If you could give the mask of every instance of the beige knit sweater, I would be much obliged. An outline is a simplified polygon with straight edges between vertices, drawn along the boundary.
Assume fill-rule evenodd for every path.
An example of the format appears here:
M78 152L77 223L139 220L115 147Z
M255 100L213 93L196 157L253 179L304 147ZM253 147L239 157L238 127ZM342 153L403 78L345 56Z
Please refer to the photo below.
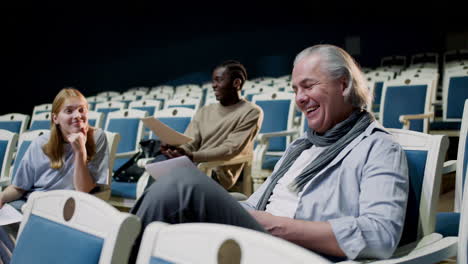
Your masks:
M195 162L202 162L220 160L228 160L238 155L252 153L253 149L253 140L260 128L263 118L263 113L260 107L241 99L237 104L229 106L223 106L219 103L211 104L204 107L198 110L184 134L194 138L192 142L179 146L186 150L192 152ZM225 166L215 169L220 183L227 189L231 188L237 180L244 165L233 165L231 166Z

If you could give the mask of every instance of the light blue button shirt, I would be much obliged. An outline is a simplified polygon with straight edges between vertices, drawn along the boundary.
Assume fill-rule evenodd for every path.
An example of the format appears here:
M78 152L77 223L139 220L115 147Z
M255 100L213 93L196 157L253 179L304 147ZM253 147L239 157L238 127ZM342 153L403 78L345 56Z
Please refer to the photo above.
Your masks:
M375 121L359 136L354 140L324 169L310 182L300 197L299 204L295 213L294 219L313 221L329 221L339 245L349 259L362 258L387 258L392 255L398 244L402 234L408 196L409 181L406 156L401 146L393 140L390 134L386 131ZM270 178L246 201L241 204L248 209L254 209L270 180ZM297 145L293 142L286 152L285 156ZM282 158L275 167L275 171L279 167L283 160Z
M46 132L34 140L26 152L13 179L12 184L24 190L28 193L35 191L45 191L61 189L67 189L74 190L73 176L74 174L74 154L72 148L69 144L65 144L64 159L63 167L59 169L52 169L50 166L50 161L41 148L49 140L50 132ZM94 136L96 147L96 153L92 160L88 163L89 174L92 176L96 183L105 184L109 173L108 166L109 153L108 152L108 146L105 134L102 129L95 129Z

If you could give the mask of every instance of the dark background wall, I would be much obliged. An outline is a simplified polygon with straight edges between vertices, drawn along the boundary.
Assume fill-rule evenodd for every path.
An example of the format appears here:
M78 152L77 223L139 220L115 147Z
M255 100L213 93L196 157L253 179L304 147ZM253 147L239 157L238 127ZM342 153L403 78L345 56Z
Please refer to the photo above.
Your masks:
M468 27L462 9L429 2L422 6L409 6L405 3L363 4L334 1L323 3L311 1L306 3L285 1L281 3L257 4L237 2L190 3L165 1L163 5L159 2L135 1L127 3L85 7L76 5L60 6L49 4L25 4L5 7L1 10L3 51L1 57L3 68L1 87L3 100L0 106L0 114L15 112L30 114L34 105L51 102L56 93L63 87L75 86L88 96L107 90L124 91L134 86L152 86L165 83L175 84L197 80L208 80L213 67L225 59L236 59L245 64L251 78L263 75L277 76L290 73L293 56L307 46L320 43L332 43L348 49L346 38L358 39L358 49L349 50L363 67L378 67L381 57L391 55L409 55L426 51L443 53L447 49L468 47ZM441 14L450 11L450 20L441 19Z

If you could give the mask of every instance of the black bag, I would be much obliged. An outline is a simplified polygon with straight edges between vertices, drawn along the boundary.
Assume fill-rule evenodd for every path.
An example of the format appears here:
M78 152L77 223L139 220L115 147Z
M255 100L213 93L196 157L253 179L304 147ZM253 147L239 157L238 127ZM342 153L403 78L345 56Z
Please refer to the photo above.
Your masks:
M149 139L151 140L143 140L139 143L141 148L140 152L137 153L132 157L118 169L114 172L113 179L119 182L137 182L140 177L142 176L145 171L145 168L140 168L137 164L138 160L144 158L148 158L155 157L160 154L160 140Z

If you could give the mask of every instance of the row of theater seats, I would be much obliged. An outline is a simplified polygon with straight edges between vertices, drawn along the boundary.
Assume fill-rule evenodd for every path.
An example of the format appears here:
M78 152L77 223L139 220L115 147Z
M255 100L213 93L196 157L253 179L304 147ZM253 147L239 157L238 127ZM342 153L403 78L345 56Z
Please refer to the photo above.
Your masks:
M307 125L304 118L295 108L293 93L277 91L289 83L289 75L282 78L263 78L247 84L245 91L255 90L258 94L252 96L251 100L263 109L265 116L260 132L257 138L257 144L252 161L252 172L255 190L271 172L274 166L281 156L287 145L298 136L302 135ZM425 96L417 96L420 91L429 91L434 83L433 79L417 85L401 84L402 78L396 78L388 82L385 90L391 90L395 87L394 97L402 93L404 99L395 98L391 101L392 96L385 96L389 105L381 108L386 109L380 113L380 120L387 128L401 128L400 115L412 115L419 113L412 109L408 110L408 106L427 106ZM154 137L150 134L143 132L141 123L138 119L145 115L137 110L131 109L111 112L109 120L103 128L108 131L119 133L126 143L119 144L116 164L114 170L126 161L132 155L138 151L138 142L143 138ZM182 134L194 114L194 109L187 108L169 108L155 112L155 116L161 119ZM136 195L135 188L126 186L120 196L135 199ZM425 132L424 125L417 125L408 127L413 130ZM409 99L408 92L417 98L411 100L411 104L407 103ZM200 89L193 86L184 86L188 89ZM48 128L49 120L44 118L44 122ZM90 123L93 123L93 117L90 117Z
M65 258L67 263L126 263L133 242L141 227L137 217L126 213L122 213L101 200L84 193L72 191L51 191L44 193L34 193L29 199L25 209L17 243L11 263L32 263L36 259L50 263L58 263ZM255 263L267 261L269 263L331 263L315 254L286 241L254 231L225 225L201 223L174 225L156 222L146 227L138 254L137 263L224 263L222 259L227 257L229 262L238 259L237 263ZM459 263L466 263L468 224L468 196L464 196L462 205L459 237L444 237L434 232L435 218L435 205L440 187L440 173L448 143L447 136L431 135L406 130L392 129L392 134L405 150L407 154L411 181L411 188L401 246L397 250L396 255L384 263L431 263L438 262L458 254ZM42 237L41 244L37 243L36 237ZM358 261L346 261L345 263L362 263ZM375 263L366 259L365 263Z
M468 49L458 49L456 50L447 50L441 54L434 52L425 52L421 53L413 54L409 56L401 55L397 55L382 57L380 61L381 63L381 67L383 68L391 66L396 66L400 68L404 68L408 66L420 65L427 64L433 64L444 68L453 63L458 63L459 61L468 60ZM442 55L442 61L439 60L440 55ZM368 70L364 67L364 71Z
M442 75L435 64L412 65L407 68L395 67L386 67L366 72L369 88L374 96L374 104L367 109L374 113L385 127L394 128L400 128L402 124L409 129L426 133L442 134L457 136L460 128L464 102L468 97L468 61L447 64Z
M240 160L248 163L247 168L252 167L252 160L255 162L257 170L253 170L255 175L259 175L256 186L260 184L267 175L268 169L272 169L289 142L296 136L302 134L304 130L299 128L297 124L302 124L302 128L304 127L303 122L293 122L298 120L296 111L294 105L294 97L293 93L278 92L276 93L270 93L260 94L253 97L253 102L262 107L265 114L259 138L264 138L256 145L263 151L257 151L255 157L246 157ZM147 112L130 108L129 110L124 110L109 112L104 131L120 134L121 141L118 145L115 163L113 167L114 171L118 168L132 156L138 152L139 143L141 139L145 138L145 132L140 118L147 116ZM183 133L190 122L194 114L194 109L179 107L174 108L168 108L164 110L156 111L155 116L164 123L171 127L178 132ZM113 197L121 197L122 202L128 207L132 206L133 202L137 197L137 191L136 184L126 183L114 182L112 187ZM251 193L249 178L244 189L247 195ZM99 113L92 113L89 118L91 124L96 123L94 115ZM50 127L50 119L44 119L45 128ZM4 123L19 122L7 117ZM281 137L268 140L272 136ZM152 133L147 137L151 138L154 136ZM3 122L0 122L1 129ZM267 143L269 147L265 148Z
M412 216L407 218L412 220L414 224L409 223L408 226L413 226L412 230L418 230L418 221L426 221L421 226L420 232L426 235L432 234L437 223L438 228L443 228L436 219L435 205L439 196L440 184L440 177L441 169L448 172L450 169L447 165L445 168L443 162L448 145L446 136L429 135L427 134L403 130L404 131L392 130L393 133L400 144L406 149L410 165L416 167L410 168L410 176L415 179L412 187L415 191L410 193L416 196L412 199L418 203L409 207L409 212L419 212L415 207L421 210L422 216ZM286 98L281 98L280 94L267 94L254 97L254 102L261 106L266 112L266 120L273 109L280 108L280 104L291 109L291 104ZM451 168L457 170L457 181L466 181L461 177L466 174L466 163L467 155L464 154L468 122L465 121L462 127L460 144L459 149L460 153L456 165L452 164ZM264 156L268 156L264 145L267 133L261 132L257 138L258 142L253 159L254 164L259 151L263 148ZM130 126L129 124L133 124L141 129L139 117L134 118L131 113L127 113L130 123L126 123L125 117L119 120L128 131ZM270 102L279 103L269 110L267 107L269 99L264 101L257 99L269 95L276 98ZM460 208L462 194L461 193L462 184L457 184L457 196L455 208ZM258 177L258 172L253 171L253 178L264 180L265 176ZM439 217L445 217L440 223L446 224L450 223L445 216L441 215ZM276 120L279 120L275 114L270 116ZM289 101L292 101L291 94L285 93L289 96ZM465 113L464 120L468 119L468 114ZM291 117L284 117L285 120L291 120ZM112 189L113 192L116 186L114 182ZM294 115L294 110L288 111ZM118 133L121 134L125 133L125 130ZM270 120L266 123L275 123ZM135 183L132 188L135 192ZM131 138L124 135L123 138ZM411 175L411 172L415 172L415 175ZM458 212L454 212L455 218ZM288 140L283 137L283 141ZM439 240L442 236L437 236ZM298 134L297 130L293 133Z
M288 76L281 81L277 81L272 78L265 78L250 86L246 86L243 91L256 90L257 94L250 99L264 110L265 116L260 133L256 139L257 143L254 154L250 159L252 170L252 177L254 184L254 189L258 187L271 172L272 168L283 152L289 142L304 132L306 125L305 119L298 113L294 106L294 95L289 92L281 92L281 86L290 87ZM424 173L421 184L428 187L416 188L419 198L418 202L424 201L417 208L425 207L428 211L422 214L427 224L422 224L424 235L434 232L435 222L435 211L434 207L437 201L440 184L437 180L440 176L441 163L445 155L444 138L439 136L439 141L436 153L426 157L426 165L431 169L421 169ZM119 134L123 140L130 139L129 144L121 142L117 151L121 158L127 158L130 153L137 151L140 138L134 135L143 135L141 123L139 119L143 116L131 113L139 110L123 110L123 114L117 115L115 127L106 125L105 129ZM129 184L122 189L133 192L127 200L132 202L137 197L136 184ZM438 137L411 132L408 136L414 136L409 142L420 142L419 137L427 137L434 141ZM177 116L181 108L173 108L171 113L173 118L169 118L171 122L177 119L181 120L181 116ZM175 125L167 121L167 124L182 133L185 129L183 124L177 129ZM412 155L414 150L421 150L419 145L408 148L407 154ZM115 198L117 188L120 183L114 182L112 188ZM190 122L191 117L185 117L185 125ZM431 86L434 82L426 82L426 89ZM126 128L118 132L117 128L122 126ZM464 160L464 156L458 156L459 161ZM456 166L458 176L458 170L464 167ZM401 129L401 123L396 127ZM207 95L210 90L205 89ZM466 136L466 132L459 132L463 134ZM385 119L381 117L381 123ZM137 127L134 130L129 127ZM459 200L463 197L459 195ZM126 205L131 206L131 202ZM109 119L112 120L110 113ZM128 132L131 130L137 132ZM277 122L282 120L285 122Z
M182 85L175 87L164 85L151 88L151 90L147 87L139 87L133 88L121 94L113 91L108 91L100 93L94 96L87 97L90 111L89 118L91 124L96 127L105 127L108 113L115 111L129 109L135 109L147 111L149 116L153 116L156 112L170 108L181 107L189 108L195 111L200 107L204 105L217 102L210 82L201 86L193 84ZM242 92L245 96L247 100L251 101L253 96L260 93L279 91L290 91L289 75L281 78L262 77L254 81L247 81ZM0 120L22 120L24 123L22 128L17 128L17 132L23 132L26 128L25 124L29 126L29 130L42 129L48 129L52 104L42 104L34 107L30 124L28 115L6 115L0 118ZM103 113L101 117L98 113Z
M74 191L59 190L32 194L27 203L11 262L12 264L35 263L58 263L79 264L83 263L120 264L128 263L128 258L134 242L141 229L140 221L137 216L120 212L108 204L88 194ZM262 233L243 228L217 224L199 223L175 225L170 225L160 222L155 222L145 227L136 262L137 264L170 263L322 263L331 263L319 255L281 239ZM38 237L42 237L39 244Z

